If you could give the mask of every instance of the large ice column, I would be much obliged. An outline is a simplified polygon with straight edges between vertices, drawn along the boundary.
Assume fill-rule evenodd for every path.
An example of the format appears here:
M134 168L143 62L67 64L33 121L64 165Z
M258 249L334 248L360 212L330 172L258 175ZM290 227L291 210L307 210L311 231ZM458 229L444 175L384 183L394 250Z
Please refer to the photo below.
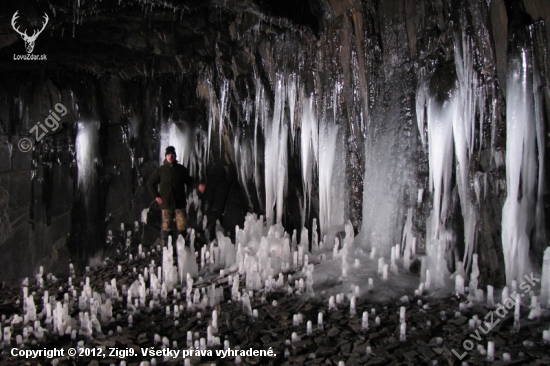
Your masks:
M336 140L334 164L332 176L331 195L332 205L331 203L330 223L333 229L340 231L344 229L344 224L348 221L349 215L349 195L346 172L347 168L346 151L346 139L343 137L344 133L340 128Z
M315 174L315 167L317 167L319 142L318 122L313 97L304 97L302 105L301 134L301 148L300 152L301 162L302 181L304 194L304 200L302 204L302 223L304 224L309 212L311 197L311 193L313 178Z
M457 76L456 83L449 92L444 101L439 100L428 92L427 81L423 69L420 76L421 82L417 97L417 111L419 120L424 118L424 102L427 106L428 144L430 179L430 190L433 194L433 209L427 221L426 247L427 253L424 270L431 266L444 269L444 253L455 246L456 233L445 227L445 222L451 202L453 163L455 167L456 186L458 193L461 212L464 222L464 252L463 263L469 268L475 248L476 226L478 219L478 211L473 188L471 183L470 160L475 151L476 133L480 134L478 141L479 145L483 140L481 125L484 117L485 106L483 89L474 67L473 40L462 32L455 40L455 64ZM418 126L421 130L424 126L424 121L418 120ZM430 273L438 275L435 268L430 268ZM427 143L422 138L423 144Z
M542 248L548 244L548 234L546 225L545 212L544 206L545 202L544 197L546 190L545 170L546 164L545 124L544 99L545 101L543 81L540 76L536 66L534 64L533 71L533 83L534 105L534 112L536 128L537 147L538 159L538 172L537 195L537 199L535 215L535 245Z
M403 196L405 191L410 184L406 175L407 167L407 158L399 143L403 141L399 131L381 133L374 137L367 137L365 144L365 167L363 183L363 216L361 232L357 237L358 242L363 246L376 250L377 255L389 256L392 248L400 241L400 233L403 223L405 208Z
M422 268L422 278L426 273L428 269L437 287L443 286L448 275L446 262L444 257L447 247L453 243L453 235L442 226L443 219L447 216L447 211L449 207L451 194L451 182L453 162L453 120L459 112L459 104L454 91L449 99L441 102L432 96L428 97L427 104L428 141L429 145L429 161L430 177L429 181L430 189L433 195L433 208L426 222L426 255L423 259Z
M320 128L319 139L319 217L321 233L321 237L327 233L331 224L330 222L332 211L332 196L334 192L332 183L333 179L333 171L335 167L336 141L338 134L338 126L331 123L324 122ZM345 164L345 162L336 162L339 164Z
M434 199L432 213L437 220L435 221L432 236L437 237L440 229L441 223L440 218L445 215L449 207L451 192L451 182L453 162L453 119L458 111L458 103L454 97L440 103L434 98L430 97L428 101L427 115L428 127L429 155L429 166L430 172L429 185Z
M287 151L288 129L286 125L283 112L285 103L286 95L284 82L280 74L278 75L276 84L274 110L272 122L266 126L265 154L265 181L266 203L266 218L269 225L273 224L274 217L277 223L282 221L284 197L286 195L287 175Z
M260 137L264 130L264 126L268 124L267 120L270 113L269 103L265 97L265 91L260 78L256 76L255 81L254 119L253 145L254 175L254 180L259 203L261 208L264 209L264 201L260 194L263 190L262 185L265 179L261 171L261 165L260 161L262 161L264 156L260 141L261 141Z
M76 150L76 155L78 170L78 185L81 191L85 193L88 191L97 174L96 168L99 158L99 122L95 121L96 122L78 122L78 129L75 146Z
M470 159L474 151L476 127L476 120L480 121L479 131L482 131L481 124L484 108L484 96L480 89L473 63L473 40L464 33L455 43L455 62L458 86L456 93L451 97L456 99L457 113L452 117L454 148L456 163L456 182L458 189L462 214L464 221L464 243L465 249L463 262L468 270L470 266L475 244L475 236L478 213L475 203L472 187L470 183ZM476 111L480 114L476 119Z
M527 50L522 50L521 54L511 61L508 78L506 99L507 107L506 125L507 129L506 152L506 167L507 197L503 207L502 222L502 240L507 282L510 286L513 280L521 281L524 275L530 273L531 267L529 258L530 236L534 223L534 215L536 202L535 189L537 182L536 129L534 113L533 95L530 59Z

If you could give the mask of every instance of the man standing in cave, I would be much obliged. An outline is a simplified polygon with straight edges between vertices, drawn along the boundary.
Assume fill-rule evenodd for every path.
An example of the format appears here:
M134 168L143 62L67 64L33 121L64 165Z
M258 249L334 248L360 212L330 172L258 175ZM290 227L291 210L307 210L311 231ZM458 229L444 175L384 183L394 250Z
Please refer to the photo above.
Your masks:
M188 170L176 160L176 152L174 146L168 146L165 151L165 159L162 165L156 169L147 182L147 187L149 192L153 196L160 207L162 212L162 220L161 237L163 241L163 246L167 244L168 238L172 233L175 219L177 232L185 237L185 231L187 227L187 219L185 210L186 206L186 196L185 185L191 188L196 188L200 193L204 193L206 185L195 182L189 174ZM160 186L160 194L156 187L158 183ZM175 240L173 240L174 252L175 250Z

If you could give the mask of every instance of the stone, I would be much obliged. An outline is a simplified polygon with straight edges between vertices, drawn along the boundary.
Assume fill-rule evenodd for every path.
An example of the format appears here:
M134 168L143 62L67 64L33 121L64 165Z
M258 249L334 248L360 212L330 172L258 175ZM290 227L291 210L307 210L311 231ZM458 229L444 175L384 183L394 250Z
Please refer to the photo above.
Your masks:
M373 365L390 364L385 362L387 362L387 360L385 358L381 357L373 357L375 358L371 358L366 364L367 365Z
M340 330L338 328L334 327L330 329L327 334L328 337L334 337L340 333Z
M347 342L339 346L342 353L349 353L349 352L351 348L351 343Z
M416 349L418 349L418 351L425 360L431 360L435 355L435 353L427 346L420 346Z
M409 350L411 351L404 352L403 354L406 359L410 361L412 361L418 356L418 352L414 350Z
M320 357L327 356L331 355L337 352L337 349L334 347L330 347L322 346L317 349L316 354L317 355Z

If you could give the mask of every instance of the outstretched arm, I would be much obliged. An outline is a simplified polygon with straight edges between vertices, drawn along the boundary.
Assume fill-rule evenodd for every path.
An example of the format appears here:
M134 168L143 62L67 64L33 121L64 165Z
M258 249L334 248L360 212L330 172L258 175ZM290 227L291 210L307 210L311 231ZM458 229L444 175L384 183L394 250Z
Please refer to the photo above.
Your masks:
M204 183L200 183L200 184L191 177L188 170L186 168L185 172L186 174L185 179L185 183L188 187L196 189L201 193L204 193L206 186Z

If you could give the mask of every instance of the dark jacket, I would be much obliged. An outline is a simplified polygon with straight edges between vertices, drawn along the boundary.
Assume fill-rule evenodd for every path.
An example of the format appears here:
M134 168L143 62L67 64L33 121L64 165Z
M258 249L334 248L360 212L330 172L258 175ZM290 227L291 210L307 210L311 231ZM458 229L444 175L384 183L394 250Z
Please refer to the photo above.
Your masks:
M184 209L186 206L186 193L184 185L186 185L192 188L197 188L198 185L189 174L187 168L177 162L170 163L165 160L162 166L156 169L154 173L150 177L147 182L147 189L154 198L161 197L163 202L160 207L162 209ZM160 183L160 194L155 186Z

